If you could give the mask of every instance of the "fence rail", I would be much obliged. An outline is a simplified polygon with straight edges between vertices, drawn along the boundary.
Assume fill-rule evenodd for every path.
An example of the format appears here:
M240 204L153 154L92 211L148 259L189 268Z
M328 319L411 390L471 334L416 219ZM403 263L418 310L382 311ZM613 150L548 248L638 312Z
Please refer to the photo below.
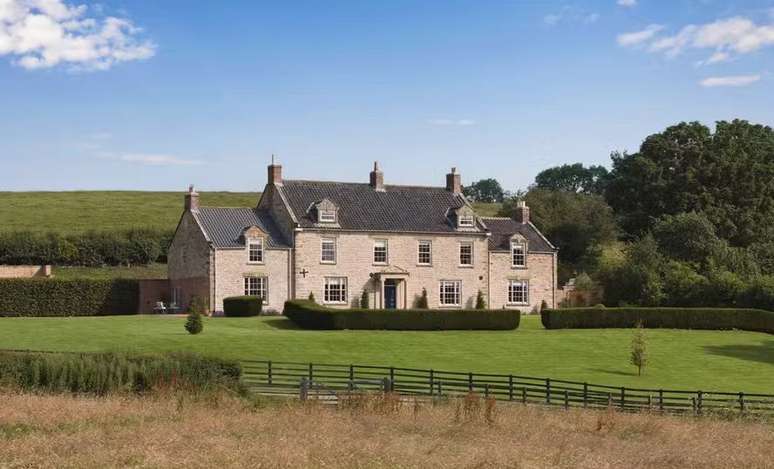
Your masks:
M698 415L705 413L725 412L774 415L774 395L769 394L693 391L618 387L563 380L510 375L362 365L324 364L251 360L242 362L244 383L255 393L291 396L298 396L304 387L319 386L334 392L360 390L382 391L387 389L402 395L449 397L475 393L495 400L554 406L596 408L615 408L626 411L650 410L672 413L692 413Z

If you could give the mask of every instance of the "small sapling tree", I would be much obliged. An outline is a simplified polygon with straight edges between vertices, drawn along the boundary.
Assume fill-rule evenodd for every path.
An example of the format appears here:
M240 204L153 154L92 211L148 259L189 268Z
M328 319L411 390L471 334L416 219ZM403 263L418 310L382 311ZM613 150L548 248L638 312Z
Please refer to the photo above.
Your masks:
M199 296L194 296L191 300L189 307L189 313L184 327L189 333L194 335L203 332L203 323L202 314L207 310L204 302Z
M644 325L642 321L638 321L635 327L634 333L632 338L630 360L631 364L637 367L638 371L638 376L641 376L643 370L646 366L648 361L647 352L647 344Z

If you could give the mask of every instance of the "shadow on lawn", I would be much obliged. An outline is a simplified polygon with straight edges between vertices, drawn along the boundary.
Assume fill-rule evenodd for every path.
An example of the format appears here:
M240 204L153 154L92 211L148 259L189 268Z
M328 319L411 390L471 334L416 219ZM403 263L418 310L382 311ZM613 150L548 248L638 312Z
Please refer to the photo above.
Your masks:
M295 324L289 319L284 317L276 317L265 320L264 323L270 327L275 329L288 330L303 330Z
M774 365L774 339L767 341L763 341L758 345L712 345L704 346L704 350L712 354L752 361L766 363Z
M613 375L630 377L637 376L637 373L633 371L631 372L627 372L619 370L615 370L596 368L588 370L598 373Z

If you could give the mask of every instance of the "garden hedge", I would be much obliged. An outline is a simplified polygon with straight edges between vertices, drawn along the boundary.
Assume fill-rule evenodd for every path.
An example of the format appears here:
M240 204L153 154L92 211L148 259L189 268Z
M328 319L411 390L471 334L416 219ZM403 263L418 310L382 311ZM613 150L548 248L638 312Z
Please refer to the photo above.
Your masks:
M518 328L521 315L519 310L479 310L451 309L447 310L417 309L337 309L324 307L308 300L292 300L285 303L284 314L300 327L307 329L324 329L337 330L344 329L377 330L512 330Z
M236 296L232 297L228 297L223 299L224 315L228 317L243 317L256 316L260 314L262 310L262 299L256 296Z
M548 329L579 328L631 328L641 321L644 327L653 328L693 329L710 330L729 330L733 329L774 333L774 312L756 309L710 308L673 308L619 307L612 308L598 307L584 308L546 309L541 312L542 325Z
M238 362L201 356L190 353L176 353L145 355L114 353L57 353L35 352L0 352L0 387L8 387L28 391L57 393L66 392L82 394L103 395L115 393L140 393L157 390L178 389L189 391L219 390L224 387L234 390L241 390L240 384L241 368Z
M103 280L83 279L67 280L35 278L25 279L0 279L0 316L87 316L137 314L139 307L139 281L131 279L121 279Z

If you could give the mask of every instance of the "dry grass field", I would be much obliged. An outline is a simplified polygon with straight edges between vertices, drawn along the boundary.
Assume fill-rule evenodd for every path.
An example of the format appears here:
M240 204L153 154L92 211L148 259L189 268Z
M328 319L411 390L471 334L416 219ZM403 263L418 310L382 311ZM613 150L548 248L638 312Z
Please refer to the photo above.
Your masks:
M443 467L571 468L770 468L774 459L774 427L765 424L610 412L549 410L498 404L494 409L477 400L466 407L465 402L417 407L410 403L394 408L393 403L374 399L360 405L339 409L301 403L252 405L242 400L221 397L194 401L173 397L122 397L96 398L24 395L7 393L0 396L0 468L33 467L340 467L349 468Z

